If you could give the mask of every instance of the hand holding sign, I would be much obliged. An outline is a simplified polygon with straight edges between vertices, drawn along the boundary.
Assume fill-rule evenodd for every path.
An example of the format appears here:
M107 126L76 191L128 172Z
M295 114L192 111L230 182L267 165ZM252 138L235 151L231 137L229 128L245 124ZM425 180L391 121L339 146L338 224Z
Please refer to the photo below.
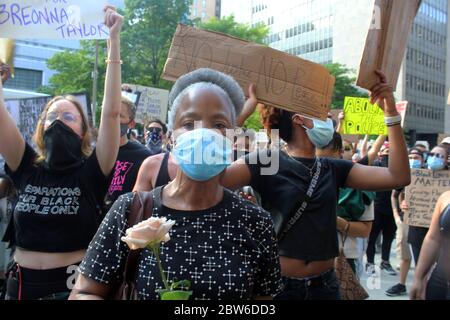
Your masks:
M385 115L389 116L393 116L398 115L397 109L396 108L395 99L393 94L393 90L392 86L387 83L387 79L383 72L377 69L375 72L379 78L380 82L373 87L371 91L370 98L370 102L373 104L377 104L384 111Z
M250 84L248 90L248 95L249 97L246 101L244 105L243 109L240 115L238 115L237 121L237 125L238 127L242 127L247 119L254 113L258 104L258 101L256 91L256 85L254 84Z

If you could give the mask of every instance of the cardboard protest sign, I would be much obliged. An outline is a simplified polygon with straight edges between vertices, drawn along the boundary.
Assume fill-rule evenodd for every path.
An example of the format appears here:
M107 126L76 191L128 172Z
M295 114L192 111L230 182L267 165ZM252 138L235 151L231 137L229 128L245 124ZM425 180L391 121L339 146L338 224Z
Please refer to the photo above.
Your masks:
M261 103L320 119L325 120L330 108L335 79L331 76L326 68L318 64L260 45L218 33L201 30L186 26L180 25L177 29L164 70L162 78L173 82L183 75L199 68L211 68L225 73L235 78L247 94L249 85L254 82L257 86L257 95Z
M378 69L383 71L387 78L389 84L396 88L400 70L415 17L420 6L421 0L375 0L374 19L380 19L379 27L371 27L368 33L365 47L357 81L357 85L369 90L380 81L374 71Z
M11 75L14 75L14 66L13 61L14 63L15 44L14 40L10 39L0 38L0 62L9 65L11 71Z
M150 120L159 119L164 122L167 122L167 118L168 102L169 91L167 90L160 89L135 85L126 84L127 87L130 88L133 94L139 94L139 100L137 108L136 122L147 124Z
M19 1L15 0L0 0L0 38L25 39L29 38L36 39L104 39L108 38L109 32L108 28L104 25L104 14L103 9L107 1L102 0L23 0Z
M345 97L344 110L345 115L344 122L344 126L343 130L344 134L357 135L387 135L388 133L384 120L384 111L377 105L371 104L368 98Z
M408 225L412 226L428 228L431 223L432 217L437 201L442 194L450 189L450 171L446 170L441 171L421 170L412 170L412 180L410 186L406 187L405 199L409 207L405 215L405 221Z

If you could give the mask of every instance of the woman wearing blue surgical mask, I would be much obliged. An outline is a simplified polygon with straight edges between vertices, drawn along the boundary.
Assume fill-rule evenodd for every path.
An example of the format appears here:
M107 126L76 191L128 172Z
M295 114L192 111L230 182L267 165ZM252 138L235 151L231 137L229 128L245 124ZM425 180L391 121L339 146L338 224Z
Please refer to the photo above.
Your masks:
M3 103L3 90L0 84L0 153L6 161L5 171L11 178L19 194L19 198L15 207L12 221L13 231L10 240L16 247L13 265L8 273L6 298L12 300L67 299L70 293L70 289L76 268L83 258L90 242L101 222L102 215L99 209L102 204L108 188L108 178L114 166L119 147L121 95L120 35L123 19L113 7L106 6L104 10L105 24L109 30L109 55L107 65L104 100L96 149L92 152L88 119L83 110L82 105L73 97L56 97L46 105L37 125L34 141L37 147L36 152L29 142L25 141Z
M436 147L429 153L428 152L427 161L427 165L428 169L435 171L444 170L448 169L447 164L448 152L445 146L441 145Z
M270 108L265 115L267 129L279 129L280 137L287 143L286 152L274 150L265 150L249 155L246 160L240 160L228 169L222 183L229 188L236 189L246 185L252 186L261 196L264 208L272 214L278 234L284 290L277 299L310 300L340 299L340 292L334 269L334 259L339 255L337 234L336 205L338 198L338 189L345 187L373 191L399 188L409 184L411 179L406 146L401 125L401 118L397 111L392 89L387 83L386 77L378 70L379 83L372 89L371 98L373 103L377 102L384 110L389 131L391 156L388 168L363 166L342 160L316 158L316 149L327 145L333 137L333 126L331 121L314 120L303 115Z
M169 128L173 131L174 146L172 154L179 168L173 181L152 191L154 202L153 217L165 217L176 222L170 232L171 241L163 244L161 259L164 270L170 279L186 279L191 281L192 299L227 300L269 298L278 293L281 287L281 280L278 251L273 224L270 214L221 186L220 180L231 161L233 152L232 141L226 137L226 130L235 128L236 119L244 104L244 94L234 79L219 72L207 69L200 69L180 78L173 87L170 98ZM126 260L119 258L126 256L129 250L121 238L127 226L127 216L134 194L123 196L113 205L93 241L98 244L91 247L80 267L81 275L72 294L73 299L97 298L106 299L121 275ZM158 290L164 286L156 262L149 250L143 250L140 256L136 285L139 298L148 300L159 299ZM105 275L105 268L112 271Z
M427 160L422 162L423 166L421 167L434 171L448 170L445 159L447 159L448 154L444 146L440 145L431 150L428 154ZM411 246L412 251L415 263L418 264L421 251L423 243L429 229L428 227L424 227L410 226L408 236L408 242ZM404 200L401 205L403 210L409 210L409 204ZM411 155L410 158L411 161Z

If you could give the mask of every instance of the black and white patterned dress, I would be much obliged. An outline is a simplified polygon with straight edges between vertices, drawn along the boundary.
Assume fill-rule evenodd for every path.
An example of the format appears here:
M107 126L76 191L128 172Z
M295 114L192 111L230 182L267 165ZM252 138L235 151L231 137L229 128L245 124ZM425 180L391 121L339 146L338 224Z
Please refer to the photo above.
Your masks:
M256 296L276 295L281 290L281 278L277 242L270 214L226 190L222 201L214 207L206 210L190 212L174 210L161 205L161 197L162 187L154 190L154 217L165 217L177 222L170 232L171 241L162 245L161 256L163 268L168 279L191 280L192 299L199 300L205 299L210 300L250 299ZM120 239L127 228L127 217L133 194L126 194L117 200L105 218L90 245L86 256L80 267L80 271L83 275L103 284L113 284L121 280L126 257L129 249ZM148 250L143 250L140 258L137 284L139 299L158 299L157 291L163 287L154 255Z

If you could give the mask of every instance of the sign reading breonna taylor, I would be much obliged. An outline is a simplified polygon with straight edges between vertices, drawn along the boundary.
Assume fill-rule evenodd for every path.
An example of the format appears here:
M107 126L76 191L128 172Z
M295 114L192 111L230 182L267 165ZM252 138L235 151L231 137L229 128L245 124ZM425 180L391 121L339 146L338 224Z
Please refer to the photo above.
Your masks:
M104 13L103 11L106 1L100 0L0 0L0 38L27 39L64 39L68 40L85 39L104 39L108 38L109 32L104 23Z

